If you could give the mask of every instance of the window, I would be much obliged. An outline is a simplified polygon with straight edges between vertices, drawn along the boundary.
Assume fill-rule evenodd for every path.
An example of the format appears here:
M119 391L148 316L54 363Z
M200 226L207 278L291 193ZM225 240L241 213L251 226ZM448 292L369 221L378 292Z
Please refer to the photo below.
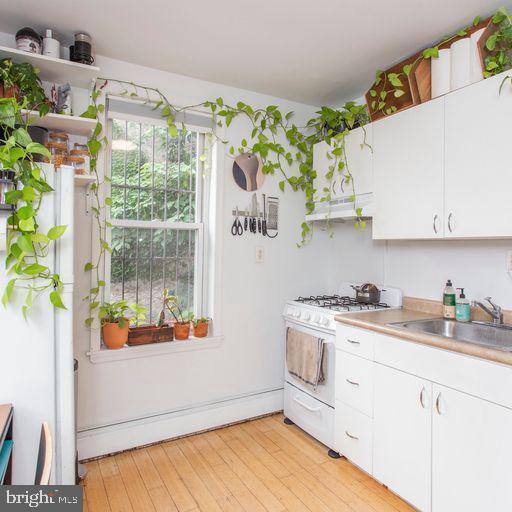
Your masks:
M177 138L170 138L165 125L158 119L147 119L128 115L111 113L110 125L112 145L110 160L111 191L112 205L110 209L110 240L113 251L106 262L107 292L111 301L122 299L138 303L147 309L147 322L156 323L160 311L162 290L166 288L178 295L184 310L200 315L202 311L203 283L203 252L204 222L202 155L204 147L204 132L199 128L181 129Z

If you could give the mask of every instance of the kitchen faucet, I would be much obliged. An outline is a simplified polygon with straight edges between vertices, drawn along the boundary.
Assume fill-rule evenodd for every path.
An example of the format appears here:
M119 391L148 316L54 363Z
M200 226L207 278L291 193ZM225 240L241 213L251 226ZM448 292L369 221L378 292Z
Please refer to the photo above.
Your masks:
M492 317L494 325L503 325L503 315L502 308L493 302L490 297L486 297L484 300L488 302L492 309L482 303L478 301L473 301L472 305L480 308Z

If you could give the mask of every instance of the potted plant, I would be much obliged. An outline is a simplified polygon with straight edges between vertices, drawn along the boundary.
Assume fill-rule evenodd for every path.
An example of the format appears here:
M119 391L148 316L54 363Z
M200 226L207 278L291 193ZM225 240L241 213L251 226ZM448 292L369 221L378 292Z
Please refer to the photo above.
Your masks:
M49 110L48 100L47 99L39 77L38 72L30 63L13 63L11 59L2 59L0 62L0 98L13 97L18 100L23 100L24 106L29 109L35 109L39 111L41 115L45 115Z
M165 288L162 297L164 307L170 312L174 319L173 328L174 326L174 338L177 340L185 340L189 338L190 334L190 319L185 317L179 303L178 296L170 294L168 290ZM164 313L164 308L160 314L159 323L163 321L162 313Z
M193 333L194 337L200 338L207 337L210 318L206 317L202 317L200 318L192 320L193 328Z
M130 304L125 300L121 300L116 302L110 303L106 302L101 305L99 311L99 317L101 322L103 339L106 346L110 349L118 349L122 348L128 339L130 321L139 321L145 319L145 309L134 303Z

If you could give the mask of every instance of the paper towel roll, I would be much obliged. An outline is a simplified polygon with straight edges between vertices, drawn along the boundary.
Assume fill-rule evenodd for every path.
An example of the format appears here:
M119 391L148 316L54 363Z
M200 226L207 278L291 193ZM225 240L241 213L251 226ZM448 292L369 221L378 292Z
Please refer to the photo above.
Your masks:
M471 82L471 41L469 37L467 37L454 42L451 46L451 78L450 82L452 91L470 84Z
M470 37L471 53L471 73L470 78L472 83L479 81L483 79L483 71L477 44L481 36L485 30L485 27L473 33Z
M431 95L433 99L449 92L450 90L450 79L451 67L450 63L451 59L451 53L450 49L441 49L438 58L431 58Z

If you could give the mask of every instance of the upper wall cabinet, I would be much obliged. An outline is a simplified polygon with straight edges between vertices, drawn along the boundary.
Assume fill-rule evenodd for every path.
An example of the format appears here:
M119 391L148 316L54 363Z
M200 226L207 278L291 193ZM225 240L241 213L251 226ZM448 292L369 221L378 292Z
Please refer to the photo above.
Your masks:
M443 169L444 147L444 98L439 98L373 123L373 159L374 193L373 239L409 239L438 238L443 236Z
M368 125L363 128L357 128L351 131L344 139L345 147L346 164L349 171L353 176L357 195L372 193L372 125ZM317 177L315 180L315 188L317 191L315 198L317 201L326 194L324 187L330 190L332 199L339 199L352 196L354 192L352 184L346 182L340 175L335 172L333 179L329 181L324 177L334 160L328 158L328 154L331 148L324 140L313 147L313 157L314 167L317 173Z
M509 82L504 84L500 94L500 86L507 72L452 93L445 97L445 236L456 238L512 237L512 202L511 198L512 186L511 149L512 139L510 124L512 116L512 89Z
M375 207L372 237L379 239L489 238L512 237L512 202L509 195L512 190L512 171L510 167L510 120L512 113L512 87L506 82L500 92L500 86L507 75L507 72L460 89L437 99L376 122L373 129Z

